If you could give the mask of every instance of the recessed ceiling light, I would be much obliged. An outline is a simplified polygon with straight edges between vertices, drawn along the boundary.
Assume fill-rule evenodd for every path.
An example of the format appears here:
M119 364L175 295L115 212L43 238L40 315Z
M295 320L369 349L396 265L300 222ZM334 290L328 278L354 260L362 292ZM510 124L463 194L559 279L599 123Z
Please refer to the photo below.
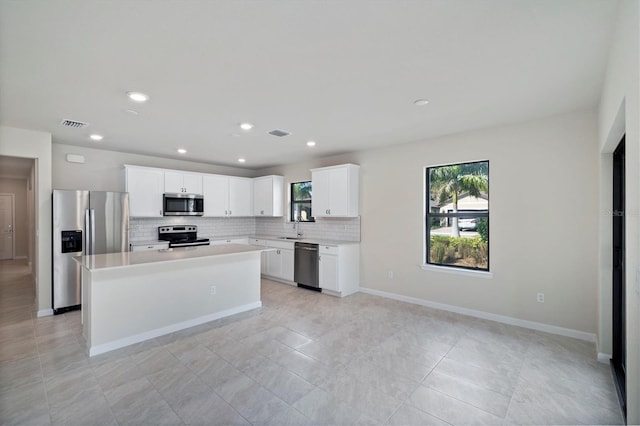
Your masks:
M247 131L252 129L254 126L253 124L244 122L246 123L240 123L240 128Z
M246 161L246 159L244 158L238 158L238 162L241 163L245 163Z
M423 106L428 104L430 102L426 99L418 99L413 102L415 106Z
M185 149L180 148L182 149L177 149L177 152L180 154L186 154L187 152L187 150Z
M314 147L316 144L316 142L314 141L307 141L306 144L308 147Z
M92 134L89 136L91 140L96 141L101 141L103 138L103 136L98 134Z
M149 99L148 95L145 94L140 92L127 92L127 96L132 100L136 102L145 102Z

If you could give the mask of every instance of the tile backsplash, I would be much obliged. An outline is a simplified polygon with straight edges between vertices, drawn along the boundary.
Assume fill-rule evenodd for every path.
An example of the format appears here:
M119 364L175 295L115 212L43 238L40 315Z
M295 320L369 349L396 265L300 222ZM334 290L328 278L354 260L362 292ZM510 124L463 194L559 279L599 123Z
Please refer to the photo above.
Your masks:
M314 222L303 222L299 223L299 230L302 234L303 238L330 240L353 241L360 241L360 217L355 218L329 219L319 219ZM256 218L256 235L263 235L286 236L296 237L296 224L285 219L281 218Z
M252 235L296 236L295 224L283 218L256 218L252 217L242 218L216 218L194 217L165 217L161 218L130 218L130 242L138 242L155 241L158 237L158 227L170 225L198 225L198 237L214 239ZM315 222L299 223L299 230L305 238L331 240L354 241L360 241L360 218L328 219L320 219Z

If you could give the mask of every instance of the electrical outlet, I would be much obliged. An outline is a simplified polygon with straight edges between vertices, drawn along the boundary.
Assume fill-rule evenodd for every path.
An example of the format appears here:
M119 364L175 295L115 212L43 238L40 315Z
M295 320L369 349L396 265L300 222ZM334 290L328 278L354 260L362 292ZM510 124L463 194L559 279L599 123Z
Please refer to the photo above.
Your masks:
M537 302L542 303L544 303L545 299L544 301L544 293L538 293L537 296Z
M212 295L216 295L216 286L211 286L210 293Z
M394 277L394 272L391 270L389 270L388 273L388 277L389 279L393 279Z

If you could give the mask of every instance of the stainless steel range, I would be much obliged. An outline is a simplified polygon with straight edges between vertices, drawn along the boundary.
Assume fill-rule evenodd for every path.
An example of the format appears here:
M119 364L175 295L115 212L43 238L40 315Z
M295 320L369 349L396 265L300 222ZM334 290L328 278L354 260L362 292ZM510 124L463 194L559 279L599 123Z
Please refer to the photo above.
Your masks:
M197 238L197 226L193 225L181 225L177 226L163 226L158 228L158 240L169 241L169 247L182 247L195 246L210 245L210 240L207 238Z

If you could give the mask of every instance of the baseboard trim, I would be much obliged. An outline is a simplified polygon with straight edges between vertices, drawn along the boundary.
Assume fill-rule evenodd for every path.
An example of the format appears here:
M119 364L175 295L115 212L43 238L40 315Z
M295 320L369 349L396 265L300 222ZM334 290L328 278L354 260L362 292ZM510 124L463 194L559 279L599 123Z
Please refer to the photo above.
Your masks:
M42 309L44 310L39 310L37 313L37 317L41 317L52 316L54 315L54 310L52 309Z
M605 364L610 364L610 363L612 356L611 354L604 353L598 352L597 357L598 362Z
M142 333L91 347L89 349L89 356L94 356L125 347L137 343L151 339L205 323L226 317L255 309L262 307L261 301L256 302L240 306L200 317L190 320Z
M360 292L423 306L435 309L447 311L478 318L484 319L535 330L591 342L596 342L596 334L546 324L480 311L431 301L368 288L364 287L360 287Z

